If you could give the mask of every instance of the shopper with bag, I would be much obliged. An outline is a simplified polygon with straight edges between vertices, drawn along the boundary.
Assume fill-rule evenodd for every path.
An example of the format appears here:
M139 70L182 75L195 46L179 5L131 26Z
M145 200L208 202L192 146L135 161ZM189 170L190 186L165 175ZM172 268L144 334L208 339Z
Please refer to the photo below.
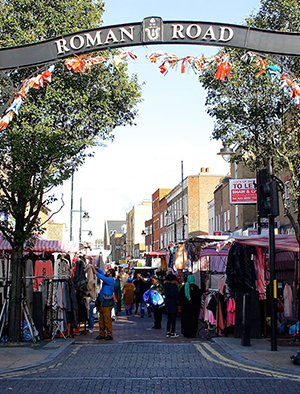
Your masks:
M152 284L150 288L153 294L150 297L150 304L151 302L153 306L154 320L154 324L153 329L161 329L162 313L163 315L164 306L164 302L163 297L164 293L164 289L162 285L159 281L156 275L151 277Z
M102 340L102 339L109 340L113 339L112 325L112 321L111 312L114 307L115 303L114 298L114 288L115 280L114 282L115 273L115 269L109 269L104 273L99 267L95 268L94 266L95 273L98 278L102 281L102 287L99 296L100 306L99 310L100 314L99 319L99 336L95 339Z

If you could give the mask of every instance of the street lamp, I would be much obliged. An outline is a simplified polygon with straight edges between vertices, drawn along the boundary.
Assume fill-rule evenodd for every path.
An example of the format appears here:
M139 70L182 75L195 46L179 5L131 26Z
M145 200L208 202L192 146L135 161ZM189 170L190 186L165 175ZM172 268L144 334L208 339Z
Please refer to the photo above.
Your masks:
M234 150L228 146L224 141L223 144L223 148L220 149L220 152L216 153L221 156L225 161L229 163L231 159L231 157L234 153Z

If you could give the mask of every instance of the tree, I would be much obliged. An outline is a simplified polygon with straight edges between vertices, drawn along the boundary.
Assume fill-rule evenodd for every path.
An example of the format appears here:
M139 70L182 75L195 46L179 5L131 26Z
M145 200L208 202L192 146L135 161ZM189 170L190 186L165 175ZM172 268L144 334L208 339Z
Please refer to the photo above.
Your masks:
M223 82L212 77L216 70L208 69L200 76L200 80L207 92L206 104L208 108L207 112L216 120L213 133L213 138L229 144L238 144L240 153L232 159L237 162L242 162L254 170L263 168L266 159L273 158L273 172L279 184L285 211L290 219L300 246L300 238L298 225L300 217L299 210L295 221L293 214L295 207L300 207L300 150L300 109L295 106L289 94L292 88L284 84L284 78L288 78L293 83L293 87L297 88L297 83L294 76L300 74L300 61L296 58L280 56L270 58L251 54L245 54L240 49L227 49L220 52L230 57L231 69L231 78ZM262 0L259 12L245 20L248 26L285 31L299 31L300 23L300 1ZM287 171L289 176L289 199L286 198L286 185L279 179L279 175L283 170ZM264 62L273 66L270 70L271 79L267 70L256 76L261 70L258 66ZM282 80L275 79L280 75Z
M30 239L35 232L42 233L39 215L41 209L51 203L52 197L46 198L52 188L62 183L85 161L87 149L108 139L113 139L113 131L115 127L133 123L137 112L136 107L141 99L141 91L136 76L128 77L127 65L123 63L112 73L103 65L97 65L84 74L68 71L63 62L58 62L52 75L52 82L38 89L29 90L18 114L1 133L0 144L0 211L8 214L13 220L0 222L0 229L3 235L12 245L12 281L10 293L9 328L10 341L18 341L20 328L22 275L23 265L22 259L24 242ZM0 31L0 42L2 47L31 43L64 34L99 26L104 8L104 1L80 0L76 2L59 0L55 2L46 0L1 0ZM34 68L6 72L3 82L7 88L9 82L17 93L25 78L40 73L44 68Z

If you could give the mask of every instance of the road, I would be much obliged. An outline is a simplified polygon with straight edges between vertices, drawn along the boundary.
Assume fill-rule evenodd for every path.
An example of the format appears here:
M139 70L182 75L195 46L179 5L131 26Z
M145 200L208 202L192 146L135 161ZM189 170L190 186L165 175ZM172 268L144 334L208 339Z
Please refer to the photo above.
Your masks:
M69 346L51 362L32 368L0 376L0 393L45 394L58 393L62 394L109 393L126 394L130 393L163 394L216 393L220 394L237 393L283 393L287 394L300 392L300 374L245 361L227 353L224 349L212 340L201 337L192 340L181 337L177 338L165 338L165 330L151 330L152 318L141 319L136 316L128 317L120 316L114 324L114 341L107 342L95 340L97 333L82 335L76 338L74 344Z

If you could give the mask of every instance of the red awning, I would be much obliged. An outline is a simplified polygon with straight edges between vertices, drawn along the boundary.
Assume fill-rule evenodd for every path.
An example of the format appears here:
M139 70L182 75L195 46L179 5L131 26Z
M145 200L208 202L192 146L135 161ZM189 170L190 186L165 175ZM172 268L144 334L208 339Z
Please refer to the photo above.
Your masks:
M40 237L34 237L34 240L32 241L33 245L28 246L24 245L24 251L43 252L47 252L51 253L56 252L74 252L78 251L78 243L73 241L66 241L50 240L44 239ZM0 242L0 250L7 251L9 252L13 250L9 242L1 237Z
M294 234L279 234L275 236L275 249L288 251L295 252L299 252L299 245ZM262 235L257 235L255 236L247 236L235 237L235 241L242 244L248 245L259 246L265 248L269 248L269 237Z
M146 257L147 255L153 257L155 257L166 256L168 252L166 251L159 251L155 252L150 252L145 254Z

